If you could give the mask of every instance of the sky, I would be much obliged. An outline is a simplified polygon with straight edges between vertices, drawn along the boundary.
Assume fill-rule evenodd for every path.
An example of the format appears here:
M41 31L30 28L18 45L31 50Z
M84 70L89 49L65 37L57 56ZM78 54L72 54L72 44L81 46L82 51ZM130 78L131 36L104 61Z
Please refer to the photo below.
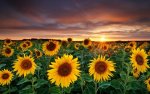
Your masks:
M119 40L125 41L128 40L150 40L150 0L0 0L0 39L4 39L8 38L13 39L36 38L41 39L66 39L69 37L73 38L73 40L82 40L86 38L91 38L92 40L99 41L103 37L110 41Z

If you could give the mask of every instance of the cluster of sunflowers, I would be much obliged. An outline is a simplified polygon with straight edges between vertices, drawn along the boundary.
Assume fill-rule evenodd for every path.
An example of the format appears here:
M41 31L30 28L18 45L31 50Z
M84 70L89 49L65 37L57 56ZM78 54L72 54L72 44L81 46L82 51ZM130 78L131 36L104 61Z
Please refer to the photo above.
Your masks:
M0 48L1 51L0 56L0 62L2 62L0 65L1 70L0 71L0 84L4 87L0 87L0 91L2 92L6 91L1 88L9 86L8 87L9 94L11 92L18 92L16 91L10 90L11 86L19 80L19 85L27 82L31 79L31 87L28 86L22 89L24 90L32 88L32 93L36 93L37 88L41 88L36 86L36 84L41 85L42 82L38 83L38 78L44 81L45 86L53 87L56 85L57 87L62 89L60 93L66 93L66 88L72 87L74 82L75 86L81 85L81 91L76 89L76 92L85 93L91 94L92 93L86 90L93 89L85 86L89 82L93 84L95 94L103 92L104 93L108 93L108 91L103 91L100 89L110 88L110 90L113 88L118 89L117 85L119 83L123 84L123 87L119 87L120 92L125 94L130 92L128 86L131 79L137 82L140 80L142 82L147 86L147 90L150 91L150 79L148 69L150 68L148 64L148 58L150 54L149 47L149 43L147 42L142 43L138 42L118 42L120 43L114 42L92 42L89 38L82 41L84 42L73 42L71 37L67 41L53 40L45 40L47 41L39 40L33 40L13 41L9 39L0 42L2 46ZM4 63L9 62L9 59L12 64L6 64ZM113 81L111 83L109 82L112 77ZM51 83L46 83L48 79ZM146 75L143 79L143 75ZM49 92L53 94L51 90ZM116 91L111 90L115 93ZM25 92L28 93L30 92Z

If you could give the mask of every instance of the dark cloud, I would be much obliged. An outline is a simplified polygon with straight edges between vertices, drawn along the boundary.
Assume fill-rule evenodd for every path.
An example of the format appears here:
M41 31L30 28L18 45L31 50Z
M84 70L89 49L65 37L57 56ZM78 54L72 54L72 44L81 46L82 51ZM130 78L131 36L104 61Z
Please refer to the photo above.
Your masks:
M26 30L24 32L28 31L30 32L43 31L43 30L51 32L62 31L72 32L73 31L78 31L78 35L82 32L85 34L88 32L93 32L95 35L98 31L102 34L104 33L102 32L111 33L115 31L119 34L123 32L130 32L132 35L127 37L137 37L141 38L146 36L143 35L141 36L137 36L136 33L140 32L144 32L145 34L146 35L150 35L149 33L150 19L150 1L148 0L142 1L144 0L111 0L113 1L105 0L60 0L62 1L56 0L1 0L0 7L0 34L2 34L2 32L16 30L20 30L20 32L24 30ZM114 30L109 30L112 28Z

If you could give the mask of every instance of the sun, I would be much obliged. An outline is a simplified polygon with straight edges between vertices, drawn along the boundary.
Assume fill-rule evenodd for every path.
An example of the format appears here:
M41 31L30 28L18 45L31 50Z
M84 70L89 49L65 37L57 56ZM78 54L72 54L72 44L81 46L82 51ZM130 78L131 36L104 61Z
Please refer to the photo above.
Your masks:
M106 41L106 37L105 36L101 36L100 41L102 42Z

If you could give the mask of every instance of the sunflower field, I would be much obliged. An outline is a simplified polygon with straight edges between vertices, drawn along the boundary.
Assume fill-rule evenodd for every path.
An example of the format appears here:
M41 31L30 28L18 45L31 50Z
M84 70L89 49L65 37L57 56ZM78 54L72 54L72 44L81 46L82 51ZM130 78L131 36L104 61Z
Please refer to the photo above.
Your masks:
M52 39L48 40L36 39L16 40L12 40L8 39L0 41L0 94L149 94L150 88L150 74L149 70L150 66L149 62L150 60L150 43L141 41L117 42L100 42L92 41L88 38L80 42L76 41L72 41L72 38L68 38L67 40L56 40Z

